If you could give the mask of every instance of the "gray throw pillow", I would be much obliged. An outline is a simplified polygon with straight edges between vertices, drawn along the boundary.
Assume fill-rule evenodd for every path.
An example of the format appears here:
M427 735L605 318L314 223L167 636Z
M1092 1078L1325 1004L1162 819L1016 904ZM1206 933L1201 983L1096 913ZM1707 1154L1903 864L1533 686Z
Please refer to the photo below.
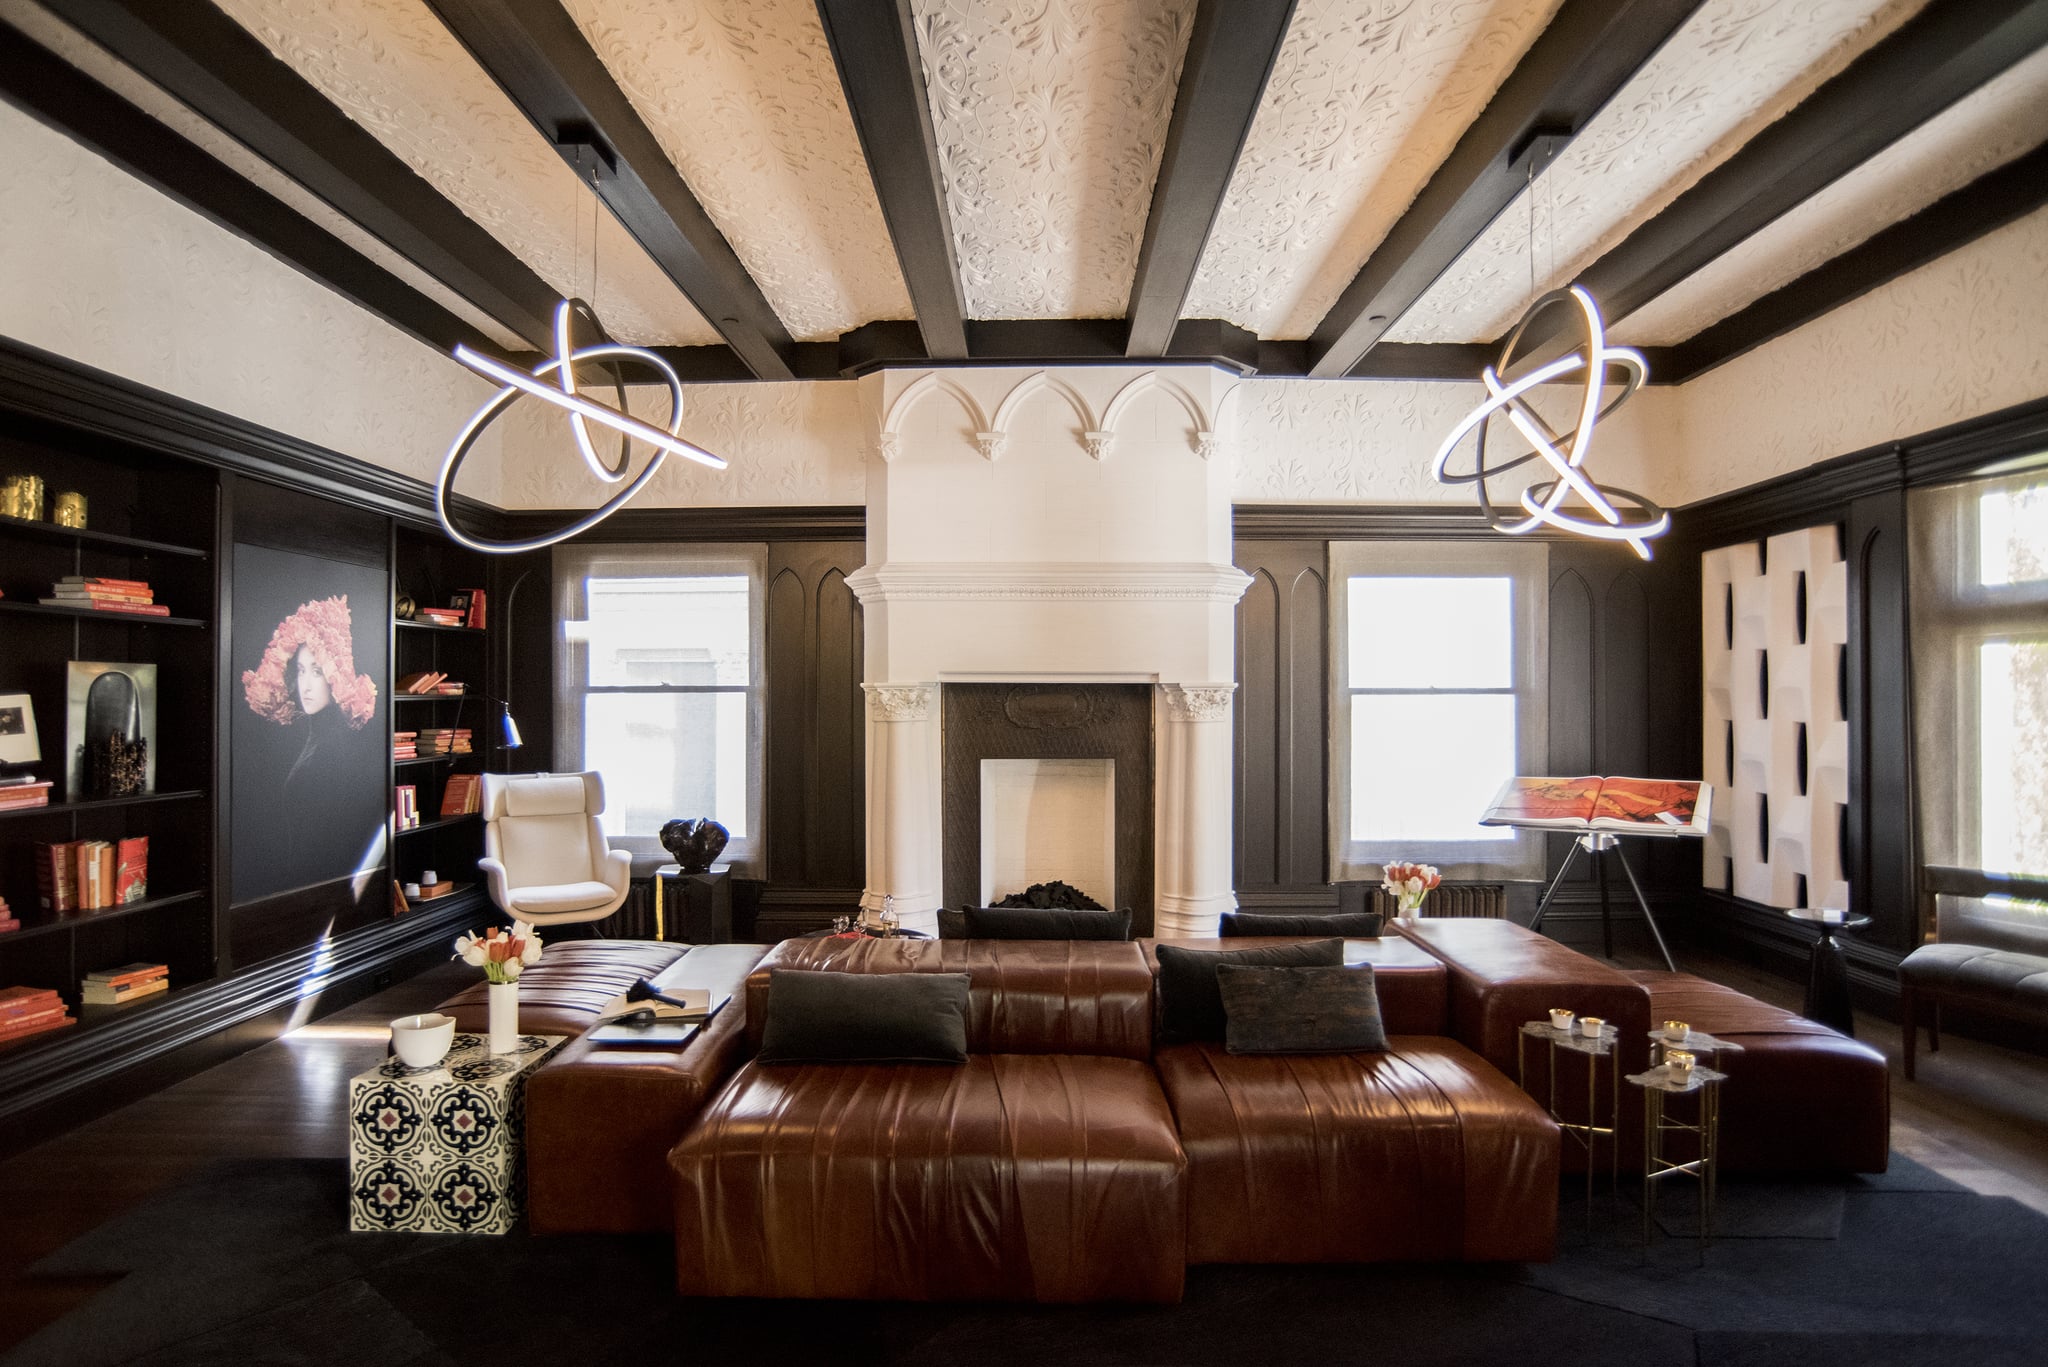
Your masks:
M1272 967L1225 965L1217 970L1218 985L1227 1018L1225 1044L1231 1054L1387 1052L1388 1044L1378 1003L1373 967Z
M759 1060L765 1063L829 1062L860 1063L926 1062L962 1063L967 1057L966 1021L970 978L964 973L900 973L866 974L777 968L770 973Z
M1163 943L1155 948L1158 970L1155 982L1155 1038L1160 1046L1200 1041L1225 1041L1226 1016L1217 981L1217 969L1224 964L1300 967L1315 966L1342 967L1344 960L1344 940L1333 938L1296 944L1223 951L1192 950Z
M1262 936L1297 936L1320 937L1339 935L1349 938L1379 938L1384 922L1380 914L1374 912L1294 915L1225 912L1221 916L1220 933L1223 938Z
M1128 908L1116 911L1096 910L1016 908L983 908L962 908L965 938L1011 940L1129 940L1133 913Z

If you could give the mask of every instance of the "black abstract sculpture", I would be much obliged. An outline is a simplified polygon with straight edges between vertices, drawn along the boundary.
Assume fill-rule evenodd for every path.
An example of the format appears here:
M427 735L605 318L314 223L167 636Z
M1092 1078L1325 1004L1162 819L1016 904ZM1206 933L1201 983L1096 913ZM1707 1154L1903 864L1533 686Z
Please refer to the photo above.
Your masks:
M729 840L729 833L721 824L709 818L671 819L660 829L659 840L675 859L685 874L700 874L708 871Z

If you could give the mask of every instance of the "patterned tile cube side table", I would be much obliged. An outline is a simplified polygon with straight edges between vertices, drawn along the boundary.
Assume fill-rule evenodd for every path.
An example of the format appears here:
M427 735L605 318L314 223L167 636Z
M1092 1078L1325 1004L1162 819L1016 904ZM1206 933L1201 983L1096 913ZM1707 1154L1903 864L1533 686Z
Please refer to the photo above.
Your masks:
M517 1223L523 1202L523 1093L526 1077L569 1037L522 1035L515 1053L492 1055L485 1035L457 1033L449 1055L436 1067L415 1070L393 1057L350 1081L350 1229L365 1232L506 1233Z

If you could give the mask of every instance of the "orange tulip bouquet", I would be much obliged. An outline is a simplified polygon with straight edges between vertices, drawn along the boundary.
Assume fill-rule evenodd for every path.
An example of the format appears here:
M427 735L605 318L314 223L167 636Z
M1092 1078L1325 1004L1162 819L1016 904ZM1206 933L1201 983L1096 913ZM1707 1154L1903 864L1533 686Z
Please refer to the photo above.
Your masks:
M489 1051L494 1054L514 1052L521 1046L517 1022L518 980L523 970L540 960L543 945L533 927L517 924L511 933L491 927L480 936L473 932L458 938L455 945L456 956L465 962L484 969L488 983Z
M1428 892L1440 886L1441 878L1437 867L1413 863L1390 863L1384 867L1383 890L1396 898L1400 915L1418 914Z

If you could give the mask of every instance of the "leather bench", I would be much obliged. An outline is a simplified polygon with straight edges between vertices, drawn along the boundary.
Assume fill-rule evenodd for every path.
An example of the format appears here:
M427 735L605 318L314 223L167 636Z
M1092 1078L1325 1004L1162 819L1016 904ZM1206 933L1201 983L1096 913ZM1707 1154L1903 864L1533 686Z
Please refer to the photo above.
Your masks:
M1889 1080L1883 1055L1824 1026L1687 973L1621 972L1509 921L1399 918L1392 928L1447 962L1452 1034L1512 1076L1516 1030L1554 1005L1601 1016L1618 1026L1621 1068L1630 1073L1648 1066L1650 1025L1672 1018L1744 1046L1745 1053L1730 1059L1721 1115L1721 1166L1728 1171L1793 1172L1883 1172L1889 1154ZM1642 1106L1624 1083L1618 1109L1622 1166L1639 1169L1642 1152ZM1543 1095L1548 1075L1541 1071L1548 1050L1529 1048L1531 1094ZM1583 1088L1560 1087L1568 1119L1581 1120ZM1566 1145L1566 1166L1583 1170L1583 1149Z
M1939 1011L1944 1002L2035 1025L2048 1025L2048 956L1999 946L1962 943L1933 943L1916 948L1898 967L1901 995L1904 1076L1914 1080L1919 1026L1927 1025L1931 1049L1939 1050Z
M1726 1061L1721 1113L1720 1162L1724 1170L1784 1172L1884 1172L1889 1156L1889 1073L1883 1054L1830 1028L1691 974L1634 970L1627 975L1648 990L1654 1020L1676 1019L1744 1048Z
M1385 1262L1430 1260L1541 1261L1555 1256L1560 1133L1546 1113L1495 1068L1446 1035L1446 966L1412 942L1391 938L1346 941L1346 962L1372 964L1390 1049L1386 1054L1232 1055L1220 1044L1201 1042L1160 1047L1154 1058L1189 1160L1189 1263ZM1227 950L1291 942L1286 939L1240 938L1173 942L1190 949ZM1156 969L1155 941L1141 942Z
M530 1076L524 1089L528 1227L535 1233L666 1231L672 1216L665 1155L714 1090L737 1068L748 1051L743 987L748 973L767 951L765 946L580 941L548 946L541 960L521 976L521 1026L534 1033L579 1035ZM601 1009L643 976L665 989L700 988L735 998L678 1050L598 1047L581 1038ZM456 1016L459 1029L483 1032L488 1012L479 986L452 997L441 1009Z
M1124 942L839 940L784 941L763 960L748 980L748 1028L757 1035L770 972L778 967L869 972L964 972L971 977L966 1064L745 1064L683 1135L668 1156L674 1182L677 1287L686 1296L1176 1302L1185 1276L1187 1162L1151 1064L1151 975L1137 947Z

